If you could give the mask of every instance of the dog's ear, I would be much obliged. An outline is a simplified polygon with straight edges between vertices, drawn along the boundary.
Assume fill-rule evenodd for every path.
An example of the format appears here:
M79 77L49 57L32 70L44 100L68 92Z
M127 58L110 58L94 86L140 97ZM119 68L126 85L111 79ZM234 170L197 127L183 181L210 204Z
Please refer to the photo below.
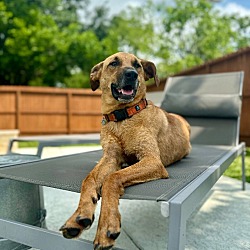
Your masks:
M160 81L156 73L156 68L153 62L148 61L144 60L141 60L141 63L143 67L145 75L144 77L145 81L149 80L150 78L154 78L155 83L158 87L159 86L160 82Z
M90 81L91 89L94 91L99 88L100 84L100 79L102 71L103 66L103 62L100 62L91 69L90 77Z

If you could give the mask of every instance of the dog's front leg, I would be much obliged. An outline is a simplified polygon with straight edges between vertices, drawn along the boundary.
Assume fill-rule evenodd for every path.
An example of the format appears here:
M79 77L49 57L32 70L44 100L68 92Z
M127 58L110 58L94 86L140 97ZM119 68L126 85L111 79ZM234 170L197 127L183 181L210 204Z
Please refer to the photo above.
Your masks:
M92 224L94 220L94 214L97 203L100 196L100 190L103 183L107 176L116 171L120 169L121 161L120 163L121 158L116 156L117 157L110 157L110 150L109 153L105 153L100 161L84 180L82 183L80 199L78 207L74 214L72 215L60 229L62 232L64 237L69 238L74 238L80 236L83 230L87 230Z
M94 242L95 246L95 250L100 249L111 249L115 242L115 239L119 236L120 232L121 222L121 218L118 207L119 201L120 196L124 193L124 188L128 186L153 180L163 178L168 178L168 174L161 161L159 157L152 155L148 155L137 163L131 166L124 169L119 170L114 173L110 174L105 181L102 188L102 203L100 216L98 224L98 228Z

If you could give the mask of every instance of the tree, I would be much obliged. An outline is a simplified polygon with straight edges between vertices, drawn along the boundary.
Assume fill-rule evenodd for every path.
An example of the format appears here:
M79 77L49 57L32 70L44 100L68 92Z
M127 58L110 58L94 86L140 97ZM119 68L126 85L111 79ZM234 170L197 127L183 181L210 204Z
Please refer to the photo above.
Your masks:
M110 27L110 21L111 21L108 16L109 10L106 6L97 6L92 13L92 17L90 14L87 9L86 11L85 9L86 14L85 15L89 17L90 17L89 23L85 24L85 30L91 30L95 33L99 40L101 40L107 37Z
M112 37L112 41L117 41L119 50L123 50L139 55L145 55L150 56L152 52L152 48L157 45L155 38L154 25L153 18L150 14L150 7L152 3L145 3L142 7L129 7L118 15L113 17L110 28L109 36Z
M71 75L75 79L75 74L81 74L86 76L82 79L86 79L92 66L104 58L104 56L111 54L117 50L114 43L104 37L100 41L94 31L88 30L78 19L76 13L75 14L78 1L55 0L57 1L20 0L20 2L10 1L0 2L0 42L1 46L0 51L1 58L0 63L0 78L1 84L30 85L44 85L55 86L57 85L74 87L74 81L70 81ZM84 82L76 84L78 87L82 87ZM63 20L62 13L65 17Z
M185 69L224 55L246 46L250 46L250 17L240 17L236 15L225 16L214 8L211 2L206 0L180 0L156 2L150 0L146 1L140 6L127 8L117 15L110 17L108 9L104 6L99 6L92 12L88 7L89 0L20 0L16 1L10 0L0 0L0 84L41 85L75 87L83 87L88 86L89 72L92 66L111 54L120 50L134 53L138 56L156 62L159 74L164 77L168 74L173 74ZM83 16L88 17L85 19L79 17L80 9Z
M234 15L230 16L223 15L217 10L213 6L211 2L204 0L188 0L184 1L180 0L175 0L175 4L170 6L164 6L158 7L158 11L163 27L163 31L160 35L161 45L157 56L161 57L161 53L168 55L168 58L162 58L162 62L159 66L161 71L168 72L169 74L178 72L184 69L198 65L212 59L220 57L250 44L250 40L249 28L247 33L247 28L250 24L250 18L248 17L241 18Z
M250 45L250 36L249 32L250 22L250 17L240 17L236 15L222 15L219 10L215 9L211 1L203 0L175 0L170 3L164 0L160 3L156 3L152 1L147 1L140 6L128 8L118 15L113 18L109 34L114 37L113 40L117 40L119 48L136 54L142 57L153 59L157 62L158 70L161 76L165 76L168 74L173 74L190 67L201 64L209 60L220 57L243 47Z

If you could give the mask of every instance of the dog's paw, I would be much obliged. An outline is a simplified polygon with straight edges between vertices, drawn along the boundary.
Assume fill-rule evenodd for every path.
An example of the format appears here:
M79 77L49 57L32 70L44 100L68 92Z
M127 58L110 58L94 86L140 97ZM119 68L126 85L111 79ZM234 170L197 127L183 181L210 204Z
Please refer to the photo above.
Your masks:
M105 250L112 249L115 243L115 241L113 240L109 240L111 241L106 241L101 243L100 241L100 243L96 243L96 240L94 243L94 250Z
M103 213L101 213L101 217L100 217L97 231L96 236L94 242L94 248L95 250L106 249L111 249L114 245L116 240L120 234L121 224L121 217L119 212L118 209L117 210L113 210L112 213L110 210Z
M112 232L108 231L107 233L107 237L112 239L115 240L117 239L120 234L120 232Z
M104 247L98 244L97 244L95 245L94 246L94 250L108 250L113 248L113 245L108 246Z
M111 232L108 230L106 235L102 235L104 236L103 238L100 233L96 238L94 242L94 249L97 250L102 250L111 249L114 245L116 240L120 234L120 232Z
M78 217L77 215L76 222L84 229L82 230L86 230L90 228L94 221L95 217L94 214L92 218L93 219L88 218L84 218L79 215Z
M78 215L75 220L72 220L72 218L65 223L59 230L62 231L63 236L68 239L75 238L79 237L83 231L89 229L93 223L94 219L94 214L92 218L93 219L91 219L84 217L84 218L79 215ZM74 222L71 222L72 221Z
M83 229L79 227L80 228L76 227L68 227L65 225L64 225L58 230L62 231L63 238L64 237L68 239L76 238L79 237Z

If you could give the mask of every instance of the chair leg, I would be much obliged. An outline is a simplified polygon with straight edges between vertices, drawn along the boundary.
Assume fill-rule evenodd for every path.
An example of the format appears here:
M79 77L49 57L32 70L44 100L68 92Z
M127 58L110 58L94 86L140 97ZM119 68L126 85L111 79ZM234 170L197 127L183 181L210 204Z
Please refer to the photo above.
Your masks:
M13 145L15 141L15 139L10 139L9 146L8 144L7 154L11 154L12 152Z
M182 208L181 204L170 204L169 223L169 234L168 245L167 249L172 250L183 250L185 249L186 237L186 217L182 212Z
M246 148L244 144L243 149L241 154L242 168L242 190L245 190L246 174L245 173L245 162Z

